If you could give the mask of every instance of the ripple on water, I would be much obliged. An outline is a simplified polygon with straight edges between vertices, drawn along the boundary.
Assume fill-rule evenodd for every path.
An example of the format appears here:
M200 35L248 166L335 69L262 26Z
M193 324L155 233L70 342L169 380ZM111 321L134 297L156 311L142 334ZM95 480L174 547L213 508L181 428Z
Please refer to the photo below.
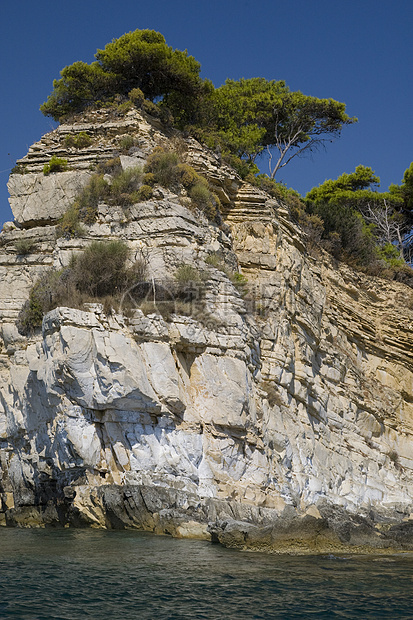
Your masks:
M375 557L367 556L282 556L240 552L198 541L183 541L132 532L113 532L89 530L26 530L0 529L0 618L26 620L74 620L88 618L99 620L141 620L152 619L231 620L316 618L413 619L413 554Z

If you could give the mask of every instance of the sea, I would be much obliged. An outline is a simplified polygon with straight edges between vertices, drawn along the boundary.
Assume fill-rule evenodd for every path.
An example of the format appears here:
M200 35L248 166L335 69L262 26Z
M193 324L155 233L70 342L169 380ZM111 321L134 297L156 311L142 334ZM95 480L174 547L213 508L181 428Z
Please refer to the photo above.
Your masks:
M413 619L413 553L404 553L384 556L348 555L291 556L232 550L205 541L181 540L132 531L108 531L88 529L24 529L0 528L0 618L28 620L158 620L203 619L207 620L296 619Z

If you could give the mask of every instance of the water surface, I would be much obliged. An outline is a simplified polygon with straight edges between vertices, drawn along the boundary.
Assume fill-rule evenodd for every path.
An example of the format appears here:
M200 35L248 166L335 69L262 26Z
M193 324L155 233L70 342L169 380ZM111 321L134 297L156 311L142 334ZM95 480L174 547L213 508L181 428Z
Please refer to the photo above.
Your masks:
M102 620L158 620L204 619L241 620L282 618L288 620L298 618L322 619L326 618L395 619L413 619L413 553L394 556L282 556L229 550L207 542L179 540L127 531L67 530L25 530L0 528L0 619L41 620L91 619Z

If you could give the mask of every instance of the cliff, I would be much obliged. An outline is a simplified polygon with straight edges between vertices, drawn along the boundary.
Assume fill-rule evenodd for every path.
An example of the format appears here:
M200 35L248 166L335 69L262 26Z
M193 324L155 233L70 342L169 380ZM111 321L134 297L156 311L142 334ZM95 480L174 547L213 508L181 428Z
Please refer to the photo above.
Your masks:
M143 113L133 111L118 119L102 111L89 114L44 136L18 164L23 174L10 175L10 201L15 219L1 232L0 263L0 524L23 526L65 525L140 529L179 536L217 540L232 547L294 551L413 549L413 291L404 285L361 275L323 253L308 254L303 232L290 220L286 207L240 179L233 170L191 138L184 138ZM181 264L191 264L204 273L204 316L149 313L138 302L124 311L106 312L100 303L77 308L58 307L44 317L42 329L28 337L19 334L15 321L36 279L48 269L59 269L93 240L121 239L128 243L133 260L145 256L152 282L171 276ZM201 213L190 210L187 198L157 185L151 199L125 207L100 203L96 222L85 227L85 236L69 239L55 236L58 221L90 178L91 168L118 155L124 135L133 136L134 146L119 156L123 169L142 164L157 145L181 152L181 157L209 180L220 199L225 225L212 225ZM44 176L42 170L52 155L68 158L69 170ZM81 149L67 147L66 135L89 134L92 143ZM228 275L228 269L239 269L248 280L241 293ZM30 249L23 255L17 252L22 239Z

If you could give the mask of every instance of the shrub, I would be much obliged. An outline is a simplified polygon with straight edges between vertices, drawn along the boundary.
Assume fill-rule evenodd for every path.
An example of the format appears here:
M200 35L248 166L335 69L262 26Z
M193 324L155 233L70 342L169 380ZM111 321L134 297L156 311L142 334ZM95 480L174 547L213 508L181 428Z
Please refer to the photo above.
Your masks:
M226 265L222 257L216 253L208 255L205 262L210 265L223 272L229 279L232 283L239 291L242 294L246 292L246 287L248 283L247 279L244 275L237 271L235 271Z
M402 265L398 265L391 268L391 279L396 281L401 282L413 288L413 270L411 266L406 264Z
M156 182L167 188L172 186L177 180L176 168L179 163L178 155L174 152L166 151L159 147L158 146L148 158L144 170L147 173L153 173L156 179Z
M79 213L79 219L87 224L90 224L94 222L96 218L98 204L109 196L111 188L102 175L96 174L91 177L87 185L82 190L75 203L77 205Z
M159 117L161 121L165 126L172 127L174 124L174 117L172 113L169 108L165 107L160 107L159 109L158 107L159 113Z
M115 241L101 242L95 241L90 244L82 253L72 259L70 266L77 289L94 297L100 297L113 294L120 291L125 283L126 277L126 273L125 264L129 254L128 246L123 241Z
M219 198L208 189L206 182L203 178L202 181L198 181L190 190L189 195L194 205L205 214L210 221L219 221L220 209L219 211L220 203Z
M383 247L379 248L377 252L378 258L385 261L389 266L394 267L398 267L402 266L406 263L401 256L399 251L397 247L390 243L386 243Z
M156 178L154 174L150 172L147 172L143 177L142 182L144 185L148 185L152 187L154 186L156 182Z
M91 145L93 139L84 131L82 131L77 134L73 135L74 134L69 134L65 136L65 146L69 148L75 148L80 149L85 148Z
M120 161L120 157L115 157L100 163L97 168L99 173L104 174L113 174L111 175L117 174L122 171L121 163Z
M317 215L309 215L304 212L300 216L299 223L305 232L307 233L310 244L316 245L320 243L324 230L324 224L322 219Z
M158 146L148 158L144 170L148 174L152 174L157 183L165 187L170 188L180 184L189 190L189 195L192 200L193 205L204 213L210 221L220 222L220 202L218 197L214 193L209 190L207 181L201 176L189 165L180 163L177 153L165 150Z
M133 195L137 192L143 176L143 172L141 167L137 166L138 167L129 168L116 174L110 187L110 200L115 203L122 204L130 204L137 200L137 195Z
M35 245L34 241L31 239L24 239L24 238L15 242L15 247L18 254L19 255L26 255L30 253L34 249Z
M134 141L133 137L129 134L124 134L120 139L119 144L119 148L120 148L122 152L128 152L133 145L134 145Z
M175 304L185 304L186 307L185 312L182 307L181 311L175 310L178 313L194 316L204 309L205 288L204 283L208 275L192 265L186 264L182 264L176 271L174 275L175 286L170 286L174 292L174 298Z
M87 301L93 301L97 299L102 302L108 312L118 302L123 301L124 293L137 283L144 283L146 276L146 262L142 260L136 261L132 267L127 268L126 263L129 253L127 245L120 241L96 242L91 243L83 252L72 257L69 267L59 271L51 270L46 273L35 283L30 292L28 301L24 304L17 321L19 332L27 335L41 326L43 315L59 305L74 307L80 307Z
M235 155L231 154L226 154L224 159L237 173L242 179L247 181L253 184L254 175L258 173L259 169L257 165L252 162L243 160L239 157Z
M98 203L109 197L110 187L103 177L103 175L95 174L90 179L86 186L82 189L78 197L75 201L68 209L60 220L57 231L58 236L62 236L68 238L81 236L85 234L85 230L80 223L91 224L96 220Z
M189 195L196 206L202 210L207 206L211 198L211 194L205 182L198 182L190 189Z
M44 175L48 175L54 172L61 172L67 170L68 166L68 161L64 158L60 158L54 155L50 159L49 163L44 165L43 170Z
M143 172L139 166L124 171L120 170L115 175L111 185L105 180L102 174L96 174L92 176L73 204L66 212L60 221L58 229L58 235L68 237L84 235L84 230L79 223L92 224L96 219L99 203L105 201L122 206L126 206L150 197L149 193L150 187L142 190L140 195L138 191ZM111 166L118 170L116 161L112 160Z
M198 268L188 264L183 264L176 270L175 275L175 279L178 283L182 284L186 284L190 282L196 282L201 283L204 279L203 275Z
M11 174L26 174L28 173L27 164L25 164L17 163L11 170Z
M201 177L197 174L193 168L187 164L178 164L176 167L176 177L183 186L188 189L189 188L197 183Z
M213 254L208 255L205 261L207 264L212 266L222 271L224 271L224 264L222 260L218 254L217 253L213 253Z
M144 201L148 200L152 197L153 193L153 190L151 186L143 184L139 189L138 194L138 198L140 201Z
M57 230L57 236L66 238L77 237L81 236L85 234L85 230L80 223L79 211L79 207L77 203L75 203L67 210L59 222Z
M62 270L58 271L52 270L42 275L32 288L29 295L29 299L24 305L18 316L17 325L19 332L25 335L32 333L35 329L41 326L44 314L60 304L65 298L68 270Z
M117 105L116 110L120 115L124 115L128 112L133 109L134 105L131 101L127 100L120 103Z
M248 283L248 279L242 274L238 272L233 272L230 277L231 281L238 290L243 293Z
M144 94L140 88L134 88L129 92L128 96L130 100L134 105L138 109L142 107L145 98Z

